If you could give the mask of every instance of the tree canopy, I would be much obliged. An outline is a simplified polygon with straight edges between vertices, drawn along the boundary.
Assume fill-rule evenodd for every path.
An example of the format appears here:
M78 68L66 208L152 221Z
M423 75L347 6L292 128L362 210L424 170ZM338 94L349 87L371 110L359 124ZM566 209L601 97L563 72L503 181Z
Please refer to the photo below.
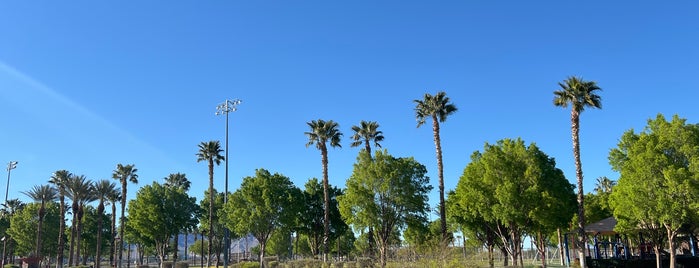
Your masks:
M339 197L340 211L344 219L357 230L362 230L369 227L373 228L376 240L379 247L381 265L385 266L387 252L392 232L397 229L403 229L411 218L425 218L428 210L427 195L432 188L429 184L429 179L426 175L426 167L412 158L397 158L392 156L385 150L377 150L373 159L364 151L360 153L354 167L352 175L346 182L346 189L345 194Z
M676 115L668 122L661 113L655 119L651 119L643 131L639 133L629 130L622 135L617 147L610 151L609 160L612 168L620 173L619 182L610 196L618 231L635 231L639 229L645 233L647 238L653 239L656 255L660 258L663 236L668 243L672 268L675 264L674 253L674 239L682 225L697 220L696 201L699 196L699 187L696 183L699 179L699 127L695 124L687 124L685 120Z

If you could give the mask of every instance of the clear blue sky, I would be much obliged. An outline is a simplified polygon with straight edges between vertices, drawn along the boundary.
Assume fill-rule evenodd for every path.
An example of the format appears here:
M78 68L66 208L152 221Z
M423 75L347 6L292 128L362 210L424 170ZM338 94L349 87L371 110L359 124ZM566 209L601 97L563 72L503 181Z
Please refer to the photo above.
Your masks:
M437 178L434 146L430 126L416 128L413 100L444 89L460 110L442 125L446 187L453 190L473 151L482 149L485 142L518 137L536 144L554 159L572 183L574 178L569 111L551 104L558 83L573 74L599 83L604 109L584 111L581 120L582 159L586 191L591 191L598 176L619 177L610 168L606 157L625 130L644 128L647 119L659 113L681 116L694 123L699 121L696 105L699 94L699 7L693 0L650 3L643 1L419 1L1 1L0 10L0 162L20 161L11 178L10 198L28 199L19 192L47 182L53 172L62 168L95 180L110 177L117 163L137 165L140 183L129 187L129 199L134 197L137 188L176 172L184 172L193 183L191 193L201 199L208 180L206 164L195 162L198 142L224 139L225 118L214 114L216 105L227 99L240 98L244 102L230 118L230 190L236 190L242 178L261 168L289 176L300 188L310 177L321 177L320 152L306 146L307 122L315 119L336 120L344 133L342 148L329 150L330 183L344 188L359 149L350 147L351 126L362 120L378 121L385 136L383 146L396 156L413 156L427 167L435 187ZM223 191L224 165L215 168L215 186ZM429 203L437 204L436 189Z

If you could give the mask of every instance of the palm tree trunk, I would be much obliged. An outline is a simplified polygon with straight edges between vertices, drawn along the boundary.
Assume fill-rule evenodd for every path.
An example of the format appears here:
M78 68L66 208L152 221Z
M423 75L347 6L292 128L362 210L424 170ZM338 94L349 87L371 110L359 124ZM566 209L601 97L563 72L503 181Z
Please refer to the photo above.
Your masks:
M374 232L373 227L369 226L367 234L368 238L368 253L371 259L372 258L374 257L375 247L376 242L375 241L373 236ZM369 140L365 140L365 149L369 155L370 159L372 157L371 150L370 142Z
M97 224L98 224L96 253L95 264L95 268L100 268L101 258L101 253L102 235L103 223L102 218L104 211L104 205L101 201L98 206L97 213Z
M112 210L111 227L111 235L110 239L112 240L112 246L110 249L110 264L112 267L116 267L116 260L115 256L117 244L116 235L116 204L112 203L111 206Z
M75 249L76 255L76 260L75 258L76 266L79 262L80 264L81 256L81 251L80 253L81 248L81 244L82 226L83 209L80 205L77 216L77 220L76 243L76 251Z
M42 230L43 220L45 212L45 207L44 202L42 202L38 214L37 236L36 241L36 258L41 259L41 244Z
M59 198L60 208L60 217L61 217L59 225L58 244L58 249L56 267L61 268L63 267L64 252L65 244L64 240L65 226L65 199L64 195L61 190Z
M323 261L328 262L329 242L329 212L330 206L329 193L328 170L328 165L327 148L325 147L325 143L323 143L321 148L323 173L324 202L324 226L323 249Z
M214 182L213 184L214 177L214 173L213 175L214 169L213 160L211 157L208 164L209 172L209 200L210 204L209 209L209 231L208 235L209 239L208 248L207 267L211 267L211 259L213 247L213 243L212 243L214 235L213 226L213 220L214 196Z
M119 238L120 236L117 253L118 252L117 258L118 260L118 267L121 267L122 262L123 258L123 241L125 241L125 231L124 233L125 225L125 210L127 195L127 178L122 178L122 191L121 204L120 227Z
M585 262L586 235L584 228L585 219L584 208L583 174L581 164L580 156L579 133L579 113L575 109L571 109L571 123L573 147L573 151L575 160L577 184L578 218L578 230L579 244L580 244L578 253L580 260L581 267L586 267Z
M73 217L71 227L70 247L69 250L69 259L68 266L72 266L78 263L74 263L75 243L76 234L77 230L77 217L74 215L77 215L77 203L74 202L73 205L72 209L73 213Z
M445 206L444 193L444 181L443 170L442 153L440 135L440 130L438 118L434 115L432 116L433 124L433 131L434 139L436 150L437 164L438 168L439 186L439 201L440 223L440 228L442 235L442 242L444 245L448 244L449 238L447 235L446 218Z

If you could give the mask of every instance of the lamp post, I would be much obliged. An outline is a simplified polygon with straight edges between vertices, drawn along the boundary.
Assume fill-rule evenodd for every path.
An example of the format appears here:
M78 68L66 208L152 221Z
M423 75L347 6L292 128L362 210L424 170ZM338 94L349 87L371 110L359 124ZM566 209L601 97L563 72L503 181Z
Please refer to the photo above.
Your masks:
M5 209L9 209L7 203L8 199L9 187L11 171L13 169L15 169L18 163L17 161L10 161L7 166L8 176L6 187L6 192L4 205ZM2 268L5 265L6 253L7 235L5 234L2 238L3 243L2 264Z
M225 177L224 200L224 205L228 204L227 203L228 187L228 166L229 161L228 138L229 121L228 118L229 113L237 110L237 106L242 102L238 99L230 100L226 99L224 103L218 105L216 115L221 115L225 114L226 118L225 136ZM224 268L228 268L229 255L230 245L229 236L230 236L228 227L224 227Z

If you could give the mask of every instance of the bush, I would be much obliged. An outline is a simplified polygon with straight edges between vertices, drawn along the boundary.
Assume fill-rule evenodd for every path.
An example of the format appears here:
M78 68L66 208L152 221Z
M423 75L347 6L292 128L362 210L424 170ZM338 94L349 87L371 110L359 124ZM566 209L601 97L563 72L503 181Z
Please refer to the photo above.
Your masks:
M243 262L241 266L241 268L259 268L260 266L259 262Z
M162 263L162 268L173 268L173 262L169 261L165 262Z
M175 268L189 268L189 263L185 261L183 261L175 263Z
M15 264L8 264L4 265L4 268L20 268L20 266Z

